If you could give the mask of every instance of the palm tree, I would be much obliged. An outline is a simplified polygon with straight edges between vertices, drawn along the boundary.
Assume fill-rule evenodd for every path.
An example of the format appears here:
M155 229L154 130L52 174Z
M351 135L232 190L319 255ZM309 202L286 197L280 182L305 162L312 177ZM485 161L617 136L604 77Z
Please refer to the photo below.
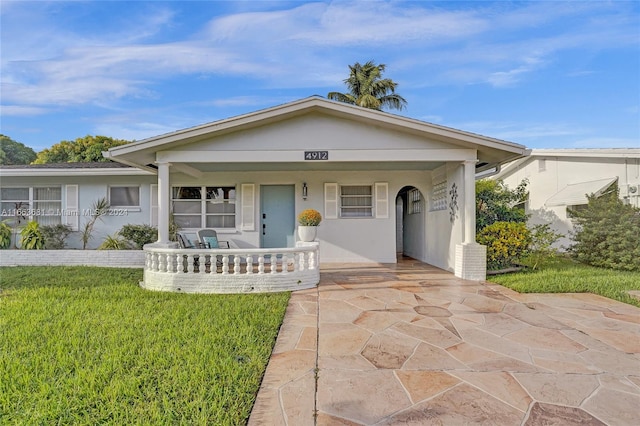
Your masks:
M357 62L353 66L349 65L350 71L350 77L344 80L349 90L349 93L329 92L327 96L328 99L334 100L376 110L380 110L384 107L401 110L407 105L407 101L401 96L395 93L397 85L393 80L386 78L382 80L381 76L384 71L386 66L384 64L376 65L372 60L363 65Z

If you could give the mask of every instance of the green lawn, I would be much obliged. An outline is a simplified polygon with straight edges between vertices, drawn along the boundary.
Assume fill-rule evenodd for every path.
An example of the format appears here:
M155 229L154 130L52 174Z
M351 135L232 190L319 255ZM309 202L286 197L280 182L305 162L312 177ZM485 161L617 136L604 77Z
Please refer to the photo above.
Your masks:
M640 272L617 271L593 267L578 263L566 258L558 258L544 265L541 270L514 273L487 277L489 281L500 284L522 293L593 293L640 307L640 301L632 298L627 294L627 290L640 290Z
M194 295L152 292L141 289L138 284L142 277L141 270L79 267L17 267L0 269L0 424L196 424L235 425L246 423L283 318L289 297L289 293L244 295Z

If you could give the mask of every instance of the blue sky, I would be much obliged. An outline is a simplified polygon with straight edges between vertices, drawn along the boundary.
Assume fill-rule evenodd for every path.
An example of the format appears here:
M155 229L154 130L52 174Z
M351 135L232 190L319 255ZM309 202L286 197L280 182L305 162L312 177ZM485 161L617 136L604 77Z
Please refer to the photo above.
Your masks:
M394 79L409 105L401 115L519 143L532 148L585 148L640 147L640 2L615 1L605 2L474 2L326 1L315 2L251 1L133 1L51 2L1 1L1 117L0 132L39 151L58 142L91 134L138 140L315 95L346 90L342 82L348 75L348 64L373 60L387 65L385 76Z

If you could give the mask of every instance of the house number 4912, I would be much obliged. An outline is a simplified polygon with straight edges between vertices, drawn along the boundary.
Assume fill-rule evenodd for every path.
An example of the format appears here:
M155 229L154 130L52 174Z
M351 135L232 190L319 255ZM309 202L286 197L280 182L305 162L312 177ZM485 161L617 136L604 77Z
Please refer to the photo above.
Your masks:
M305 151L304 154L304 159L307 160L328 160L328 151Z

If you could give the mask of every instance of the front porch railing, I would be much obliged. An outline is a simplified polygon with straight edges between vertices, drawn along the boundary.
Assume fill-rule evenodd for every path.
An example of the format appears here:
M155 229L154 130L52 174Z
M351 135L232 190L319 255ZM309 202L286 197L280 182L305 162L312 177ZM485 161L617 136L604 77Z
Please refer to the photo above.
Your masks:
M244 249L179 249L144 246L145 256L144 279L140 286L152 290L197 293L235 293L289 291L314 287L319 283L318 243L294 248Z

